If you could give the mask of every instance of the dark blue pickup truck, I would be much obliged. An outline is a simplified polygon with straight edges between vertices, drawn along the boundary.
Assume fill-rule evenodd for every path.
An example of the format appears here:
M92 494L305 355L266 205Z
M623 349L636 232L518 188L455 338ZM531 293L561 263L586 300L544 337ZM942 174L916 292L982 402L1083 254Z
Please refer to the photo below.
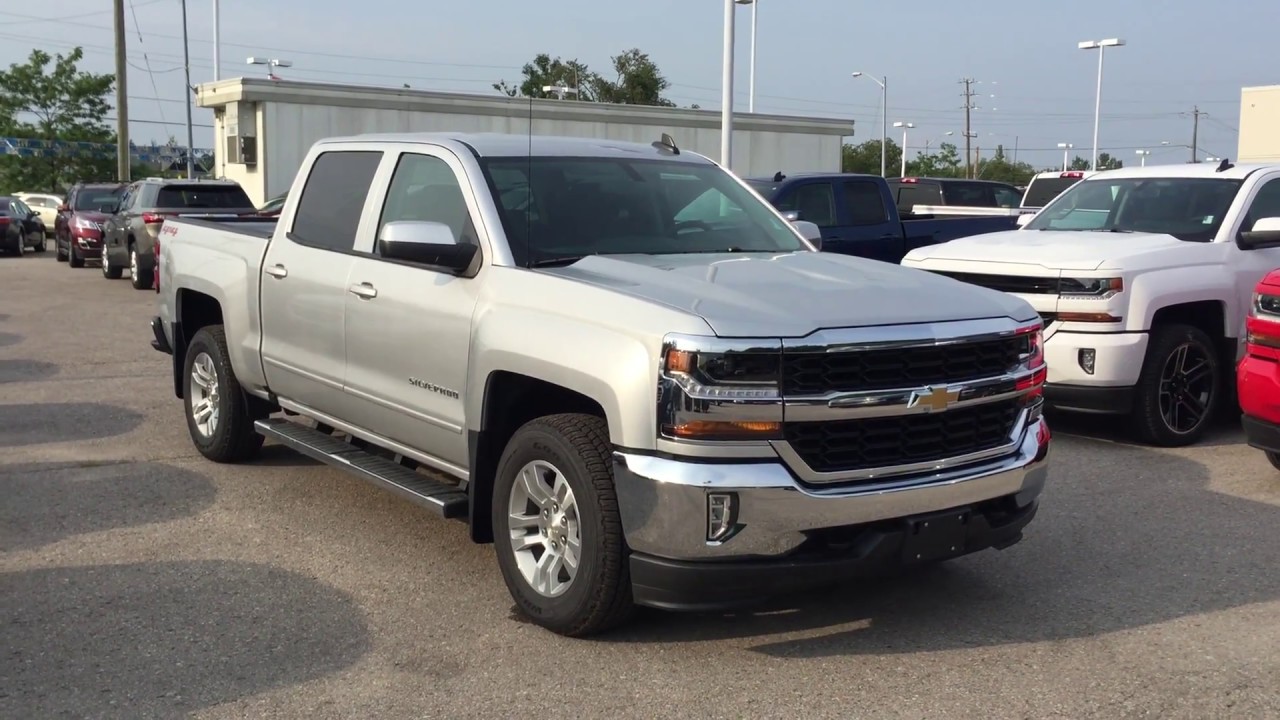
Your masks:
M788 176L778 172L773 178L745 178L746 182L782 212L797 214L792 218L814 223L822 230L822 251L860 256L897 264L911 249L973 235L1017 229L1017 216L966 216L900 215L886 179L878 176L857 174L797 174Z

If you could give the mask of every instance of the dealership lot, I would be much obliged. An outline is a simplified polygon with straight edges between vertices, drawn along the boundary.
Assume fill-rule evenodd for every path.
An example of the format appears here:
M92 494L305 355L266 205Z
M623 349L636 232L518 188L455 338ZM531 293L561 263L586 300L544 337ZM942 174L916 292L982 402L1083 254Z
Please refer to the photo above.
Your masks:
M200 717L508 716L554 713L561 717L1260 717L1280 714L1280 475L1227 424L1202 446L1168 452L1109 441L1110 427L1055 418L1055 465L1039 516L1022 543L893 580L803 599L799 607L744 615L673 615L651 612L619 633L592 640L567 640L515 619L490 547L471 545L463 525L439 520L394 496L275 446L249 466L220 466L204 461L190 446L166 357L148 346L155 294L103 279L95 265L74 271L47 255L0 259L0 604L5 638L0 672L0 717L130 717L192 713Z

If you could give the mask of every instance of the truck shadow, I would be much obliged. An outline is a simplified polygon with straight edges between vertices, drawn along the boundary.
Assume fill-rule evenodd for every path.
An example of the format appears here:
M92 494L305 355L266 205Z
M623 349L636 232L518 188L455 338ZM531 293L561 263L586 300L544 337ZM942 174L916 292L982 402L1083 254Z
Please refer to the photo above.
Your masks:
M6 383L42 380L57 375L60 371L59 366L53 363L33 360L23 360L5 359L0 361L0 384Z
M1118 443L1141 448L1145 446L1138 441L1126 424L1126 418L1114 416L1051 411L1046 415L1054 434L1067 434L1092 439ZM1231 445L1244 442L1239 410L1231 411L1219 411L1209 427L1205 437L1194 446L1205 447Z
M205 708L322 677L353 665L371 648L370 632L354 599L341 591L304 576L257 563L215 560L67 567L10 572L0 576L0 606L4 615L6 661L0 672L0 715L7 717L177 717Z
M6 347L18 344L23 340L23 336L14 333L0 332L0 347Z
M210 479L194 472L155 463L104 463L100 464L39 463L0 467L0 492L6 500L0 504L0 553L33 549L81 534L169 521L194 515L212 504L217 493Z
M1026 540L1002 552L988 551L927 570L831 591L757 613L688 615L657 613L610 638L638 642L682 642L729 638L758 638L754 651L779 658L904 653L1090 637L1280 599L1280 576L1274 565L1280 553L1280 504L1253 501L1209 491L1204 466L1173 455L1080 439L1062 439L1056 449L1056 464L1037 519L1028 527Z
M107 438L125 434L137 428L144 418L142 414L120 406L98 403L33 403L29 404L0 404L0 447L17 447L36 444Z

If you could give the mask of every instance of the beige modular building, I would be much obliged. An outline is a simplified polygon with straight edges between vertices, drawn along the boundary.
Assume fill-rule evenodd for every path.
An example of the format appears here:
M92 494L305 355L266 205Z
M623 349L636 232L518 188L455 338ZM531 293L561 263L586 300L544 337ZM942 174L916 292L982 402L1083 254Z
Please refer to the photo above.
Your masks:
M511 98L500 94L482 95L233 77L197 87L197 104L214 111L215 155L214 176L239 181L258 205L288 189L310 146L321 138L369 133L442 131L520 133L584 137L652 143L668 132L680 147L718 160L721 136L719 111L581 102L570 100ZM844 138L853 135L853 120L739 113L734 118L733 170L741 176L772 175L776 172L839 172Z
M1239 129L1238 162L1269 162L1280 163L1280 85L1245 87L1241 92L1240 125Z

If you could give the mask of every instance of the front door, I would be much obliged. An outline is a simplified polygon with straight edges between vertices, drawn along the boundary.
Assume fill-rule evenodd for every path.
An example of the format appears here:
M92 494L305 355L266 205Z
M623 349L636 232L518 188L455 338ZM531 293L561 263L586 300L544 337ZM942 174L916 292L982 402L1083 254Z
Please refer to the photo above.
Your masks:
M1231 321L1237 325L1227 329L1240 340L1239 353L1243 354L1244 325L1245 317L1251 304L1255 286L1270 271L1280 266L1280 248L1274 248L1240 251L1236 248L1228 248L1234 257L1235 283L1240 311ZM1266 217L1280 217L1280 173L1271 173L1269 177L1264 178L1248 202L1239 227L1230 237L1234 240L1239 232L1249 231L1257 220Z
M901 224L890 215L886 197L879 182L873 180L852 179L841 181L841 197L844 206L843 213L847 227L844 240L849 249L835 251L893 263L899 262L905 252L905 241Z
M343 417L346 397L341 387L346 366L344 316L347 281L355 260L354 246L382 153L377 151L326 151L316 157L287 232L275 234L261 268L262 364L269 389L281 397L327 414Z
M476 223L478 209L461 163L444 148L403 152L397 159L380 219L352 266L345 306L347 372L344 386L351 399L351 420L376 433L441 460L446 470L466 468L465 401L468 392L467 379L472 316L478 300L478 280L431 267L381 259L376 241L386 223L394 221L432 221L449 225L456 240L483 246Z

